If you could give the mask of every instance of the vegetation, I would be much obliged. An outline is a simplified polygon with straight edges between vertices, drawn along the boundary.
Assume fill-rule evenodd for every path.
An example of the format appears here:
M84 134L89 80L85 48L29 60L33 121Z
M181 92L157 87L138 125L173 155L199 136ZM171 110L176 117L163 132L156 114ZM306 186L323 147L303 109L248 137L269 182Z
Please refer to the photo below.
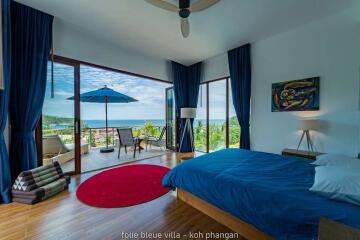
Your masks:
M53 127L51 126L55 126L58 125L62 127L60 128L66 128L73 127L74 125L74 118L56 117L58 116L43 115L42 117L42 121L43 129L48 129ZM83 121L81 121L81 128L88 128L87 124Z
M43 135L59 135L65 144L74 143L74 118L56 117L58 116L43 115L42 118ZM83 121L81 121L80 124L82 129L88 128L87 124Z
M67 125L72 126L74 123L74 118L67 118L54 116L44 115L42 117L43 130L44 129L50 128L53 125Z
M221 123L209 123L209 147L210 151L213 151L225 148L226 142L226 127L225 122ZM206 125L205 121L198 120L196 126L194 126L194 130L195 148L200 151L206 151ZM240 127L238 121L236 117L231 117L229 120L229 147L238 147L240 142Z

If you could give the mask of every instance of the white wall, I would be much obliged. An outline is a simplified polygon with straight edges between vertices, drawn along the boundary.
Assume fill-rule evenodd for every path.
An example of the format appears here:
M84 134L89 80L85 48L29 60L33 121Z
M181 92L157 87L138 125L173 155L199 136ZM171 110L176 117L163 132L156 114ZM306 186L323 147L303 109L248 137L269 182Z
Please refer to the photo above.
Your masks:
M123 49L111 43L106 42L93 36L89 35L75 26L55 17L53 28L54 28L54 51L56 55L67 57L117 69L144 75L164 80L170 80L169 76L170 66L168 61L164 59L160 59L145 55L125 49Z
M256 42L252 44L252 109L251 133L252 149L257 150L278 153L285 147L295 148L302 132L297 130L297 120L301 117L316 117L324 122L322 130L313 134L317 151L328 152L339 152L355 156L360 150L359 82L360 52L360 23L359 8L354 8L343 12L279 35ZM295 112L271 113L271 83L298 79L320 75L320 111L310 112ZM229 75L226 53L205 61L204 81Z
M229 76L229 70L227 52L223 54L219 55L204 61L203 62L203 68L204 70L202 76L202 82L203 82Z

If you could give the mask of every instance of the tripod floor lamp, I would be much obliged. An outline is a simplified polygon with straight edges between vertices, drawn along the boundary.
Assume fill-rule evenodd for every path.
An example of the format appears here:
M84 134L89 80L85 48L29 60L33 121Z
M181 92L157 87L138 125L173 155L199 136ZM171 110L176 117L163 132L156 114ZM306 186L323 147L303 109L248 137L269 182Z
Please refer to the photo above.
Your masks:
M180 145L180 149L181 151L182 147L186 134L188 133L190 137L190 141L191 147L192 152L194 152L194 138L192 129L191 120L192 119L196 118L196 108L181 108L180 118L185 119L186 119L183 132L181 139Z

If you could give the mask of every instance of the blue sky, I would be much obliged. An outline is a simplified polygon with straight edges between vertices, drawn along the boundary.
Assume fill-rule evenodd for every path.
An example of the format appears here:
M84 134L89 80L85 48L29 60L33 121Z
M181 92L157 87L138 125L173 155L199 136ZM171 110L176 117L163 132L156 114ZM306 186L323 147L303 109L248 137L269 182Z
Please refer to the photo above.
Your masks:
M94 90L102 87L105 85L115 90L139 100L138 102L121 104L109 104L108 109L108 115L109 119L117 120L122 119L165 119L165 89L173 85L170 84L146 79L87 66L81 65L80 71L81 79L81 93ZM74 81L73 77L74 71L71 66L55 63L54 66L54 75L55 97L51 98L50 94L51 86L50 63L48 67L48 74L46 94L43 110L44 114L48 115L66 117L73 117L74 113L74 108L73 101L66 100L66 98L73 96L74 88ZM225 81L210 83L210 110L210 119L225 119ZM103 120L105 116L104 104L98 103L81 103L81 118L85 120ZM205 118L205 100L203 106L198 108L198 118ZM203 85L203 91L199 93L199 98L205 99L205 87ZM235 114L231 104L230 106L230 116Z
M108 105L109 119L165 119L165 110L164 106L165 100L165 89L171 86L171 84L150 80L95 68L82 65L80 70L81 80L81 93L94 90L102 87L105 85L115 90L139 100L138 102L120 104L116 103ZM65 99L73 95L74 88L73 71L72 67L55 63L54 68L55 99L50 97L51 89L50 66L49 68L46 95L43 109L43 113L49 115L67 117L73 117L74 111L73 102ZM81 118L87 120L103 120L105 115L104 104L98 103L81 103Z

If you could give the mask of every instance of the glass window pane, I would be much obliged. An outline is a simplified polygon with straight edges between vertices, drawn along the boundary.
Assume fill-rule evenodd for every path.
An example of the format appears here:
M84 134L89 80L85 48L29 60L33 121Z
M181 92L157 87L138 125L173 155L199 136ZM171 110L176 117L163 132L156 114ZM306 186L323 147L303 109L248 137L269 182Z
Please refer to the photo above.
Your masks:
M195 147L196 151L201 151L206 152L206 108L207 110L206 101L207 97L206 96L206 84L201 84L200 87L198 100L196 118L193 125L194 127L194 131Z
M209 151L215 151L220 149L224 149L226 146L226 79L209 83Z
M42 113L43 143L43 164L51 163L55 161L59 162L64 172L70 172L75 170L74 131L74 101L66 99L74 95L74 67L58 63L54 63L54 98L51 97L51 64L49 61L47 75L47 82L44 103Z
M175 108L174 89L170 88L166 90L166 102L167 106L166 110L167 129L166 133L167 133L166 137L167 147L171 149L175 149L175 145L176 139L175 140L176 132L175 123L176 115Z
M232 92L230 81L229 79L229 147L232 148L239 148L240 142L240 127L236 114L233 103Z

